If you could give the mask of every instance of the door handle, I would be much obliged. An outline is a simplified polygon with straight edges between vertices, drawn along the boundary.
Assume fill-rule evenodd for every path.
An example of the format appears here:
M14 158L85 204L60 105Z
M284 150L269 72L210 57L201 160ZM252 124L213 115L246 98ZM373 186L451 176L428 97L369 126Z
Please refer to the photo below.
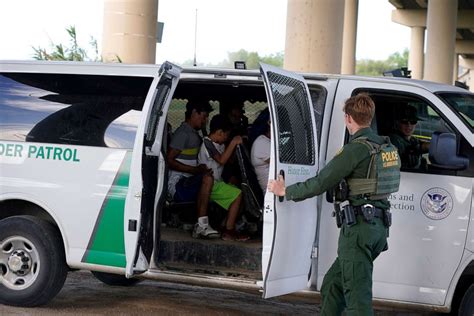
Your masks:
M281 169L279 173L279 176L280 174L283 178L284 181L285 177L285 173L283 169ZM283 202L284 200L284 196L279 196L279 202Z
M135 193L134 197L137 199L141 199L142 195L141 191L136 193Z

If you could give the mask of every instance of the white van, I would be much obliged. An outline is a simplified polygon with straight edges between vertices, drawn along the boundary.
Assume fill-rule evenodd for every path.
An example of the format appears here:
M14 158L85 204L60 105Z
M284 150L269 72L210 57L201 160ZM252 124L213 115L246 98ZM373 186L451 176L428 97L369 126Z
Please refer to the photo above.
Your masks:
M397 109L406 103L414 106L422 120L417 125L415 136L431 143L423 168L402 170L400 192L391 195L393 219L389 240L389 250L381 254L374 263L373 296L377 303L445 312L459 308L461 315L473 315L474 309L474 213L472 215L474 174L474 95L460 88L429 82L405 79L296 74L263 64L260 71L189 68L184 70L167 62L163 66L84 63L20 62L0 62L0 304L31 306L45 304L60 291L69 269L91 270L104 282L129 285L137 281L130 277L152 278L169 273L160 256L164 251L168 227L164 210L168 208L166 146L169 135L184 118L184 105L189 99L207 97L216 112L223 111L229 101L243 102L250 124L261 109L269 107L272 121L270 179L284 171L287 184L302 181L315 175L349 139L341 115L344 100L361 91L368 92L375 101L377 114L371 126L382 135L388 135L392 130ZM261 282L264 298L302 290L319 291L325 274L336 256L338 232L332 213L333 206L322 196L297 203L278 200L271 194L265 194L263 211L263 233L256 261L261 274L252 280Z

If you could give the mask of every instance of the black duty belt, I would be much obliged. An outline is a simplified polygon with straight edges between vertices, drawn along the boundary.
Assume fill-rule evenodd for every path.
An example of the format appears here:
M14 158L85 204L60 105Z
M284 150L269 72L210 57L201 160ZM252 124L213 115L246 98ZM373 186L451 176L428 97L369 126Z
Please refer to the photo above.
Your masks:
M384 215L384 210L380 208L374 207L371 205L369 206L372 208L374 216L375 217L382 219L383 219ZM356 216L357 215L362 215L363 217L362 208L365 206L363 205L359 206L354 206L353 208Z

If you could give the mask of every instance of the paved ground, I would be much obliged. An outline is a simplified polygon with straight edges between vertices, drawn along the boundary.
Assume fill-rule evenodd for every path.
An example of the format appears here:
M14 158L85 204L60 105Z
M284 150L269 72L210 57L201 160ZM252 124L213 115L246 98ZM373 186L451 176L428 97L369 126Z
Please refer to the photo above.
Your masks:
M285 297L276 299L262 300L259 293L245 293L232 290L218 289L196 286L154 281L144 281L133 287L114 287L108 286L95 279L89 272L81 271L70 273L64 287L57 297L47 306L39 308L17 308L0 305L0 315L102 315L106 314L117 315L213 315L260 315L264 314L277 315L319 315L319 306L314 302L307 299L297 299ZM394 316L435 315L425 313L377 311L376 316Z

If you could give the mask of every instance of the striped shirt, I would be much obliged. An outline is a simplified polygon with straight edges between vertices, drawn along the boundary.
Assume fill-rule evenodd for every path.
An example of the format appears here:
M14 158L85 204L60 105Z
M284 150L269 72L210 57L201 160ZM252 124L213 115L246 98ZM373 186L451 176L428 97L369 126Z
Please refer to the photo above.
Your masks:
M191 166L198 166L197 157L202 141L201 137L196 130L184 121L179 128L174 133L171 139L170 146L172 148L180 151L180 154L176 158L177 161L183 164ZM192 174L187 173L175 170L170 170L168 185L168 192L172 198L176 191L176 185L182 177L190 177Z

